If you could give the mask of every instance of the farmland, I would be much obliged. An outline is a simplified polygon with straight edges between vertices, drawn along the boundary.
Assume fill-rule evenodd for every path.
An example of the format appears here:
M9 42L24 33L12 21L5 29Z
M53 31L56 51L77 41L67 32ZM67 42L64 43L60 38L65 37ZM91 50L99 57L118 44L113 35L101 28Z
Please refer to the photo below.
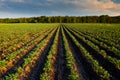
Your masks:
M0 80L120 80L120 24L92 24L83 23L85 24L73 23L75 24L69 23L64 24L52 23L48 23L50 24L44 23L33 23L35 24L29 23L20 23L18 24L0 24Z

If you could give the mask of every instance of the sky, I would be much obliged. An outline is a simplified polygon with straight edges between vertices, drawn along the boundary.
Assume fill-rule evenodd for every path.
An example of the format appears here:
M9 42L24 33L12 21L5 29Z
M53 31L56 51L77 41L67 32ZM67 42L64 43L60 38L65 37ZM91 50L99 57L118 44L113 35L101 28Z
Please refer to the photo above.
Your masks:
M97 15L97 16L101 15L105 15L116 16L120 15L120 0L0 0L0 18L10 18L27 17L31 17L36 16L34 17L41 16L68 16L66 15L71 16L90 16Z

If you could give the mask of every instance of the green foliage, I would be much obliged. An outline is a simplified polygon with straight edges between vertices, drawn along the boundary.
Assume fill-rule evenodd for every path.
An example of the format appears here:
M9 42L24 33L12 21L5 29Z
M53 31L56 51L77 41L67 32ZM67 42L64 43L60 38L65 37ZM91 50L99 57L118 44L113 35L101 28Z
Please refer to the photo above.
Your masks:
M84 57L85 55L85 57L92 67L95 72L103 79L108 79L109 80L111 75L101 66L99 64L97 61L98 60L96 60L91 56L93 55L89 55L91 54L81 45L69 31L65 28L65 30L66 30L68 34L74 42L81 52ZM87 44L87 41L89 45L90 44L92 46L96 46L94 45L83 38L83 39ZM79 36L77 37L81 37L81 38L83 37ZM76 33L76 35L77 35L77 34Z
M120 50L118 48L120 47L115 46L111 46L107 45L108 43L107 44L101 41L101 42L93 37L95 37L95 35L92 37L90 34L88 35L89 34L85 35L87 33L83 32L85 33L79 33L82 32L82 31L79 32L76 30L78 33L77 33L71 29L72 30L68 29L72 32L79 38L92 48L99 54L112 63L114 64L112 65L115 65L118 70L120 68L120 64L119 66L120 62L119 59L117 59L113 57L112 57L106 53L106 51L100 48L99 47L99 46L102 47L111 52L113 52L114 55L120 56ZM116 35L115 33L113 37L116 36L114 37L119 37L118 33L120 32L116 31ZM120 30L119 29L118 27L114 30L112 26L112 28L115 32L116 29ZM108 34L112 35L114 33L111 32ZM107 30L107 29L103 29L105 33ZM106 32L104 36L108 35ZM103 36L102 34L98 39ZM97 32L98 36L100 32ZM76 45L80 45L77 43L76 41ZM93 32L90 30L92 33L96 33L94 32ZM111 40L111 38L107 36L107 38L110 38ZM96 31L96 28L92 28L95 29ZM80 28L79 26L78 30ZM89 27L86 28L89 29ZM117 39L116 39L116 40L120 41ZM98 29L97 31L99 31Z
M54 32L55 32L56 27L53 28L55 28L54 31L52 27L50 30L48 26L45 27L47 28L41 29L43 28L37 28L37 27L36 25L36 29L34 33L34 27L33 30L33 32L31 32L32 30L30 31L31 33L28 34L35 33L33 34L36 35L36 31L38 36L39 34L39 37L34 37L36 38L30 41L30 42L23 46L19 49L15 51L14 51L10 54L6 55L5 59L4 60L0 60L0 63L1 71L4 71L1 69L6 69L3 67L7 67L7 62L14 60L16 57L16 56L20 58L22 61L22 57L24 60L24 64L23 62L22 66L17 66L15 69L15 73L11 74L7 75L9 76L5 76L1 79L10 80L18 80L17 77L18 79L21 73L25 73L25 67L35 59L32 58L37 58L35 57L39 55L38 54L39 50L45 46L42 45L46 45L44 44L48 42L47 41L52 37ZM48 33L50 33L48 37L44 38L44 37L48 35ZM23 57L26 53L27 55L24 59ZM21 41L21 38L18 38L18 41ZM21 29L18 33L17 31L16 34L20 33ZM30 39L31 38L27 38L28 42ZM45 32L44 35L40 35L42 34L44 33L42 32ZM27 53L25 52L24 51L24 50L28 51ZM44 30L42 31L41 32L40 34L40 29L41 30ZM17 25L18 24L15 24L11 26ZM18 28L22 29L18 26L17 28ZM10 34L9 36L12 35L14 35L9 33ZM12 29L15 30L16 30L16 28ZM9 28L8 26L5 28ZM7 35L6 37L9 38ZM24 29L23 33L25 31ZM34 66L33 64L32 66ZM37 30L38 29L38 32ZM24 37L24 34L23 35ZM22 38L22 35L21 36ZM6 40L7 42L7 39Z
M2 79L4 80L18 80L18 74L9 74L11 75L5 77L5 78Z
M68 69L70 70L70 74L68 76L68 80L79 80L80 79L80 75L79 75L76 65L77 67L76 63L76 59L75 61L73 54L70 49L67 38L66 37L62 28L62 33L64 44L65 53L66 57L67 64L66 64Z
M8 18L4 19L0 19L0 23L120 23L119 19L120 17L120 16L111 17L111 16L106 15L103 15L99 16L80 16L82 17L78 16L42 16L38 17L24 18L17 18L13 19L15 18L10 19Z
M40 80L50 80L50 78L55 77L50 75L53 74L53 69L55 66L54 67L55 60L54 60L56 57L58 46L58 38L60 27L59 27L56 34L52 45L48 54L45 65L44 64L43 72L44 73L40 74Z
M0 61L0 68L7 65L7 62L5 60L1 60L3 61Z

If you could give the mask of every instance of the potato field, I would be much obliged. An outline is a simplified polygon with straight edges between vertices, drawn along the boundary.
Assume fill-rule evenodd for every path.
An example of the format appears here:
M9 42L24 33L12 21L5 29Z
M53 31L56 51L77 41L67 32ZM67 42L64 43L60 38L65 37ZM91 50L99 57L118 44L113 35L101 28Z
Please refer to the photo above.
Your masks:
M95 24L91 23L87 24L87 23L82 24L78 23L65 23L61 24L55 23L23 23L19 24L0 24L0 80L120 80L120 24Z

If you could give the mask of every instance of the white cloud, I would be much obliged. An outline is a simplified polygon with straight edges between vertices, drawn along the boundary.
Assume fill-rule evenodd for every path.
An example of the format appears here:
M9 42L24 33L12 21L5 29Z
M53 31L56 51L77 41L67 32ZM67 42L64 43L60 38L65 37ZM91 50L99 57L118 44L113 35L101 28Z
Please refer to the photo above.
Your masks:
M0 2L4 2L6 0L0 0Z
M35 15L24 14L20 13L5 12L0 12L0 18L13 18L26 17L30 17Z
M0 0L0 2L8 2L6 1L11 2L19 2L20 3L28 1L29 0Z
M39 14L48 15L58 15L56 14L61 15L104 15L102 14L111 15L120 15L120 3L116 3L112 0L45 0L41 2L41 0L0 0L0 7L1 11L4 10L2 11L10 12L10 10L20 13L26 12L24 13L28 14L31 14L29 13L30 11L32 15L33 13L36 14L41 15ZM18 3L27 3L25 4L15 5L15 6L13 5ZM10 5L7 4L12 4L12 6ZM27 12L28 9L28 13Z
M27 0L9 0L12 2L25 2Z
M4 0L0 0L0 2L6 1Z
M71 5L70 6L72 5L76 8L72 11L80 12L83 11L88 12L86 11L90 12L103 14L114 15L120 15L120 4L112 2L114 1L112 0L46 0L52 3L53 2L59 2L63 3L67 5Z
M116 3L115 3L111 0L67 0L64 2L68 4L75 5L76 6L76 10L78 11L82 11L80 10L85 11L91 12L90 11L96 12L100 12L104 14L115 15L120 15L120 4Z

